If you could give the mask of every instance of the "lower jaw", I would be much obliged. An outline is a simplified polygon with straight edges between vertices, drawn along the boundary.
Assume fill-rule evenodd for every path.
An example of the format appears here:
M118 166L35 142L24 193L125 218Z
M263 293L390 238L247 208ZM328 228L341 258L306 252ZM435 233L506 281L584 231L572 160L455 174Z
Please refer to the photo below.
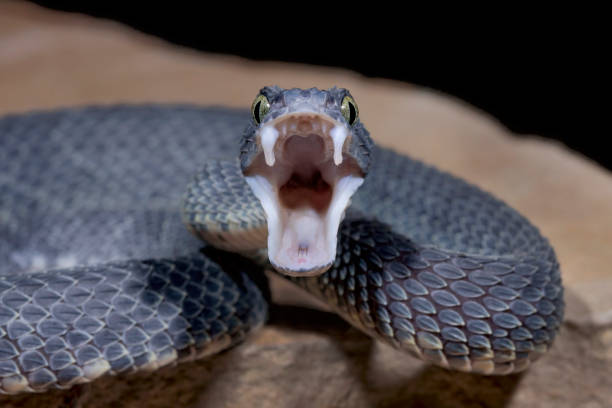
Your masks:
M341 178L335 183L328 206L323 210L317 210L307 207L289 209L283 206L278 187L273 186L264 176L247 176L246 180L261 203L266 215L268 227L268 256L273 267L280 273L292 276L314 276L325 272L333 263L335 259L338 228L351 197L363 181L362 177L348 175Z

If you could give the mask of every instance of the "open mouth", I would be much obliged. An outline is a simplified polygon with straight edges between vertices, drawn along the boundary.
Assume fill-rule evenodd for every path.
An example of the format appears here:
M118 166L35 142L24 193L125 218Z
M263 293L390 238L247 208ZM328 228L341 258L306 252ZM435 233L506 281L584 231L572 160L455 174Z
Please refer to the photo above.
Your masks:
M363 181L363 174L357 162L346 152L352 135L346 125L337 122L325 115L313 113L297 113L284 116L264 125L257 134L261 150L244 173L248 184L261 203L267 218L268 230L268 258L276 270L289 275L300 276L315 275L326 271L335 259L338 228L351 197Z

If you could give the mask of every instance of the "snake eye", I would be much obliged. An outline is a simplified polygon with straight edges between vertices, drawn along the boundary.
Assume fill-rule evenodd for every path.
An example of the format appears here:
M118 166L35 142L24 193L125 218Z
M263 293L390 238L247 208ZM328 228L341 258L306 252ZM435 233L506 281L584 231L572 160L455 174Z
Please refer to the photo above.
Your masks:
M256 123L260 124L265 115L269 112L270 108L270 103L265 95L259 94L255 99L253 103L251 108L253 117Z
M349 125L353 125L357 119L359 114L358 108L353 98L349 96L345 96L342 101L341 108L341 112L343 116Z

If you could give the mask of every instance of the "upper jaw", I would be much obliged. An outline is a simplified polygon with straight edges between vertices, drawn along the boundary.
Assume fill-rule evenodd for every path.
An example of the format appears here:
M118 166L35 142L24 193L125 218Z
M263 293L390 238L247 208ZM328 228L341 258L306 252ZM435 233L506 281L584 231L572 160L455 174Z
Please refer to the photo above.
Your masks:
M262 125L257 134L257 140L268 166L273 166L276 162L276 158L283 155L282 147L288 138L295 135L305 137L312 135L318 135L324 144L324 155L318 158L322 161L333 159L334 164L339 165L343 162L343 151L350 141L352 135L346 125L335 120L324 114L308 111L304 111L283 115L282 117L271 120Z
M313 112L300 112L284 115L264 123L257 132L258 154L244 171L247 182L261 203L267 218L268 228L268 254L271 264L281 273L297 276L310 276L322 273L329 268L335 259L338 228L351 197L363 181L363 173L353 158L347 153L352 137L350 130L344 123L338 122L326 115Z

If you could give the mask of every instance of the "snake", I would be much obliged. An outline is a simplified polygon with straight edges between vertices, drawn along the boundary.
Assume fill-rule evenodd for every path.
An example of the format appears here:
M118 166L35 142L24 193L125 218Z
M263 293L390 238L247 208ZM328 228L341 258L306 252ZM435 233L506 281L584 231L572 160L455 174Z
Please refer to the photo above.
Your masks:
M167 365L213 355L236 346L267 321L269 294L263 272L269 270L326 303L329 309L372 338L433 365L469 373L501 375L523 371L550 349L563 320L564 302L559 263L549 241L521 214L482 189L439 169L375 144L360 118L356 101L347 89L287 89L267 85L258 93L250 109L172 104L133 104L77 107L10 115L0 118L0 393L42 392L54 388L64 389L107 375L156 370Z

